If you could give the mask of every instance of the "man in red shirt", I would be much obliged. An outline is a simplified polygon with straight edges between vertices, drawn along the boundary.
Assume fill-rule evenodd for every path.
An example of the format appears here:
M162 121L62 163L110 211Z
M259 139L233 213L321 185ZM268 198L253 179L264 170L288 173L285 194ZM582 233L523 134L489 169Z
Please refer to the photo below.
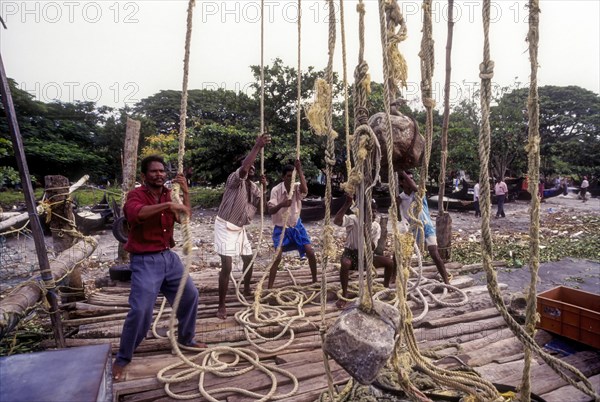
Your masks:
M172 305L184 271L183 265L178 255L170 249L175 246L173 235L174 222L179 222L181 214L190 215L190 206L187 183L183 175L177 175L173 181L179 184L183 198L183 205L171 200L171 191L164 186L166 178L164 159L156 154L142 159L141 169L144 185L129 192L124 207L124 214L130 227L128 238L124 248L131 253L131 289L129 299L130 310L123 326L119 350L113 365L113 378L117 381L121 379L125 366L131 362L134 351L145 337L151 325L154 305L160 291ZM178 327L178 341L181 345L195 347L207 347L194 341L198 298L198 291L189 276L177 311Z

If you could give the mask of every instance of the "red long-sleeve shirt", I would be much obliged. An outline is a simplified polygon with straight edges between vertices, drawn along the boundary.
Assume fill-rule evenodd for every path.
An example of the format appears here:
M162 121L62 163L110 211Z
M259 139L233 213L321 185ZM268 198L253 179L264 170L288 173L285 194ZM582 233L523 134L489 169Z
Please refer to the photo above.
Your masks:
M173 231L175 219L175 215L168 209L149 217L143 221L139 221L139 212L144 206L160 204L171 201L170 189L164 188L162 193L158 202L146 186L141 186L129 192L127 196L127 200L124 206L124 215L130 227L128 239L124 247L126 251L136 254L150 253L162 251L174 247Z

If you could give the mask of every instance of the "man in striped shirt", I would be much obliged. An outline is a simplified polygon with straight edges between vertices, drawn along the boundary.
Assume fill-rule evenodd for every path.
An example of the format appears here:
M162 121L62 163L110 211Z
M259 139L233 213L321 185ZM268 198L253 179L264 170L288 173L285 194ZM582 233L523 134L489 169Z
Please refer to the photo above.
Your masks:
M254 162L260 150L271 141L270 135L264 134L256 138L255 144L250 152L245 158L239 168L228 177L223 196L215 222L214 241L215 251L220 255L222 268L219 277L219 301L217 317L224 320L227 316L225 302L232 265L232 260L234 256L240 255L243 261L244 283L244 292L245 296L250 296L250 280L252 276L252 248L246 233L245 226L249 224L260 205L262 194L258 186L250 180L255 174ZM261 182L266 189L266 178L261 175Z

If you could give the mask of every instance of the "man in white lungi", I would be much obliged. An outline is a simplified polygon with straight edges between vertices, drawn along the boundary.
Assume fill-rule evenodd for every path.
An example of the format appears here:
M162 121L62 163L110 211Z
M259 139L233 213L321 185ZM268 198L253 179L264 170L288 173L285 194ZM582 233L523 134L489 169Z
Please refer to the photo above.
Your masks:
M253 148L243 161L240 167L228 177L222 201L215 221L214 240L215 251L220 255L222 268L219 277L219 302L217 317L224 320L227 316L225 302L232 265L232 260L234 256L240 255L243 262L243 271L247 273L244 277L244 295L250 295L250 280L252 276L252 267L250 263L252 259L252 248L246 233L245 225L249 224L260 205L260 201L263 195L257 185L249 179L255 175L254 162L260 150L270 142L270 135L264 134L257 138ZM261 175L261 182L266 190L266 178Z

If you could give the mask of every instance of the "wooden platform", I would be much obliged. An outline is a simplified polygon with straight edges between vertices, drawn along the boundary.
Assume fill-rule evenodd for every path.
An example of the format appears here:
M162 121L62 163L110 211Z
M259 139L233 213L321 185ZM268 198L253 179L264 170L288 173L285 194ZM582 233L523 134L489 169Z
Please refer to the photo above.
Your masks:
M484 284L476 284L467 274L473 267L448 264L449 271L454 275L453 284L463 289L471 299L465 306L450 308L432 306L426 317L414 325L421 350L435 349L441 358L435 364L444 367L456 367L463 363L473 368L491 382L515 386L521 382L523 349L492 305ZM78 303L63 324L77 332L66 341L69 347L107 343L112 345L113 357L117 349L124 319L128 310L127 300L129 291L128 283L114 282L112 286L101 289L92 294L85 303ZM295 340L287 349L273 353L257 352L262 362L288 370L299 379L299 388L293 397L284 398L288 401L314 401L327 386L318 327L321 319L319 304L305 307L306 316L313 325L305 325L295 331ZM114 400L119 401L161 401L171 400L155 376L160 369L179 360L172 354L169 340L148 338L142 342L126 372L124 381L114 384ZM232 315L243 307L234 296L231 285L228 297L228 319L223 321L216 318L218 269L208 268L191 275L200 291L200 302L196 332L198 341L206 342L210 346L224 345L251 348L242 329ZM537 357L532 368L532 391L548 401L588 401L592 399L568 385ZM570 343L571 354L562 358L582 371L600 391L600 351ZM262 373L251 372L241 376L224 379L208 375L204 384L208 390L223 387L238 387L266 394L273 382ZM330 361L334 382L343 386L350 377L335 362ZM327 321L334 320L340 312L335 308L335 298L332 292L326 310ZM174 387L180 391L198 392L197 379ZM293 385L278 374L278 394L286 394ZM299 284L309 284L308 266L294 273ZM244 401L253 399L227 392L218 396L219 400ZM541 346L552 340L553 336L543 331L537 331L536 339ZM334 287L339 286L338 272L333 267L328 273L328 282ZM292 284L291 280L284 272L279 272L275 287ZM166 308L166 314L159 324L159 332L166 333L170 308ZM261 345L271 349L286 342L288 337ZM425 276L435 276L435 267L429 266L424 269ZM276 327L263 329L264 334L279 332ZM509 303L509 295L505 294L505 301ZM259 273L255 273L255 280L259 279ZM415 306L415 316L420 310Z

